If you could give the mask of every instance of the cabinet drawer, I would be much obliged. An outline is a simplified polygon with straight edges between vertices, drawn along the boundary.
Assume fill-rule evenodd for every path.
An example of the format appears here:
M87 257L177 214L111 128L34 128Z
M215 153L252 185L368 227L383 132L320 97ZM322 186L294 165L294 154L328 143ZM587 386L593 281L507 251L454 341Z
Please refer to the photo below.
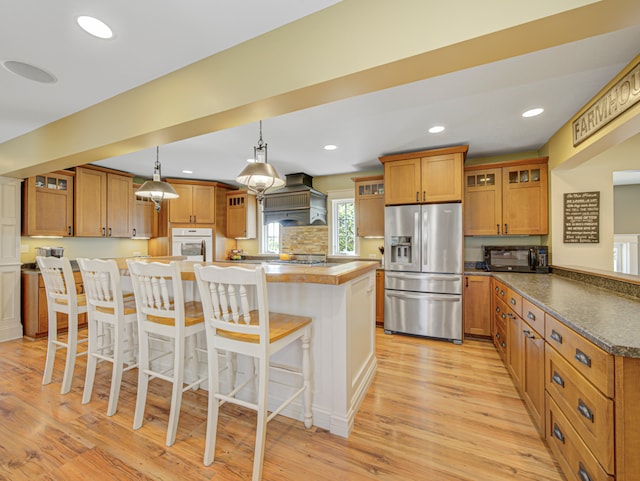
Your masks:
M545 314L545 340L553 347L579 372L609 398L614 398L614 357L581 336L566 326L549 314Z
M495 302L496 308L495 306L495 311L494 315L496 318L496 322L501 321L503 327L506 331L506 325L507 315L510 310L506 306L506 305L502 300L498 298Z
M563 357L547 344L545 351L545 361L546 371L545 376L546 388L550 395L603 467L609 473L614 473L614 432L613 428L614 416L614 405L612 400L607 398L574 369Z
M522 296L511 289L507 287L507 293L505 301L508 305L518 316L522 317L522 304L523 300Z
M544 316L545 314L543 310L536 306L526 299L522 299L522 317L527 323L532 328L541 336L544 337L545 332L544 327Z
M494 293L496 297L504 301L506 300L507 294L507 290L506 286L499 281L498 281L494 279Z
M607 474L573 428L551 397L547 393L546 397L547 413L546 435L547 441L568 480L573 481L613 481L614 477Z

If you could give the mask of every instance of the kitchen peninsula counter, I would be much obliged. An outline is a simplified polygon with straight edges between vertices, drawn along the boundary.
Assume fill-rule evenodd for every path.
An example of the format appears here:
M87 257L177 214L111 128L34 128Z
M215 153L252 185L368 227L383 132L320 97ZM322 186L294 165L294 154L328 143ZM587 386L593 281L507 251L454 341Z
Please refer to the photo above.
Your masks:
M503 282L527 299L610 354L625 357L640 358L640 299L555 274L529 274L490 272L492 276Z

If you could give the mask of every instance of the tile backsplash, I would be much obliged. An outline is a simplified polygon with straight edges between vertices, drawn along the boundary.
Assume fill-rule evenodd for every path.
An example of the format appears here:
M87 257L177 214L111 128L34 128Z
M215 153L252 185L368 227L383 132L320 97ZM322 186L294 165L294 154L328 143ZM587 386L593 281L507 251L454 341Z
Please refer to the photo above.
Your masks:
M291 226L282 228L281 247L281 253L287 253L322 254L328 255L328 226L311 226Z

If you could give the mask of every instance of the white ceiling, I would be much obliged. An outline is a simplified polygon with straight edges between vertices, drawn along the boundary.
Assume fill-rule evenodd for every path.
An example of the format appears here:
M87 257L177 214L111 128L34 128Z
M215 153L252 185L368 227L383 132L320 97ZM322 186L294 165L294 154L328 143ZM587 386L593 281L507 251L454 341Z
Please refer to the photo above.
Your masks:
M283 174L303 171L314 176L379 169L378 157L385 154L468 143L470 158L536 150L615 75L639 53L640 30L639 26L447 75L264 120L263 137L268 144L269 160ZM0 68L0 143L239 43L338 2L334 0L255 0L235 1L191 0L187 3L167 0L143 1L22 0L18 2L3 2L0 11L0 61L15 60L34 64L59 78L56 84L41 84L26 80ZM257 122L160 147L163 176L232 181L244 165L258 139ZM97 163L147 177L152 173L156 149L148 149ZM88 35L75 25L75 16L85 13L101 18L115 30L116 38L105 42ZM546 108L541 116L527 120L519 115L526 109L539 106ZM447 127L442 134L427 134L427 129L435 124ZM321 148L330 142L339 148L329 153ZM193 170L193 174L182 174L183 169Z

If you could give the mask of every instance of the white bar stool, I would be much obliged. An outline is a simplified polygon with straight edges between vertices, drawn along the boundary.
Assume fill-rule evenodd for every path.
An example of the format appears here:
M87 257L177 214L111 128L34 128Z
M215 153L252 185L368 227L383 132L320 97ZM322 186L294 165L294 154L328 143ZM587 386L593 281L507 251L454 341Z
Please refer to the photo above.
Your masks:
M43 278L47 297L48 317L48 339L46 359L42 385L50 384L57 349L67 349L64 373L60 393L64 394L70 392L76 357L87 353L85 351L78 353L77 349L79 343L87 342L86 338L78 339L78 315L87 312L85 294L77 294L75 281L70 261L66 256L61 258L37 256L36 260ZM67 342L58 339L58 332L57 313L65 313L68 318Z
M196 301L185 301L181 276L177 262L166 264L155 262L146 263L127 260L135 297L138 322L139 365L138 388L133 429L138 429L142 426L149 381L156 378L172 383L172 394L166 441L167 446L173 445L175 441L183 391L193 388L197 390L207 379L206 372L200 375L197 354L201 352L204 359L204 349L198 348L195 337L205 329L201 303ZM188 358L195 374L195 381L183 388L186 358ZM150 356L150 341L164 344L167 348L152 360ZM185 348L185 340L190 342L190 353ZM172 363L162 361L172 355Z
M81 258L77 260L82 275L87 305L89 338L87 366L82 404L90 402L98 362L105 361L112 363L112 375L107 414L111 416L116 413L123 372L137 367L137 347L135 341L137 337L137 316L134 295L123 296L119 269L115 260L106 260Z
M208 353L209 385L208 412L204 464L209 466L214 460L219 406L228 401L257 411L257 425L252 480L260 481L262 474L267 423L300 395L304 393L304 423L307 428L312 427L312 394L310 356L311 326L312 319L307 317L269 312L267 294L266 274L263 265L254 270L237 267L202 266L197 264L194 269L204 311ZM270 367L295 373L301 377L301 385L272 412L268 413L269 360L272 355L299 339L302 352L302 368ZM219 350L253 357L258 367L258 400L253 404L235 396L255 378L250 378L227 393L220 392L218 357ZM252 305L252 301L258 304L256 309Z

